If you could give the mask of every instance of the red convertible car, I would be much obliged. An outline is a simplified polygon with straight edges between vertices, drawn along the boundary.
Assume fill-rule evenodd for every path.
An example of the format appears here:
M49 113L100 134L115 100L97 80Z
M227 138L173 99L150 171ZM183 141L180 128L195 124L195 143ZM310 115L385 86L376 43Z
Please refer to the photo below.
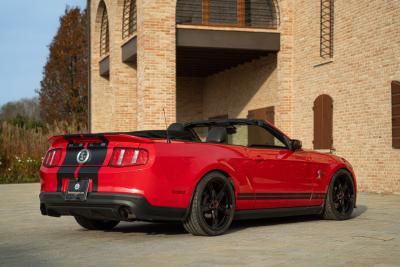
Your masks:
M356 181L352 166L344 159L333 155L303 150L300 141L291 139L269 123L257 120L234 119L204 121L182 124L176 123L163 131L142 131L138 132L57 136L50 139L51 147L47 153L40 170L41 178L40 208L42 214L55 217L70 215L83 227L90 230L110 230L121 221L181 221L187 231L195 235L213 236L225 233L233 220L315 214L327 219L343 220L350 218L356 203Z

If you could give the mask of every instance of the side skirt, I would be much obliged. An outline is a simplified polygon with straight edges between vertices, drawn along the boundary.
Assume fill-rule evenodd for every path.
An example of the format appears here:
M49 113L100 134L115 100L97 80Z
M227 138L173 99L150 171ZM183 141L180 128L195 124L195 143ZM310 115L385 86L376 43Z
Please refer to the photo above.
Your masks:
M251 210L242 210L236 211L234 219L237 220L258 219L265 218L288 217L293 216L310 215L314 215L321 214L324 208L324 204L320 206L301 207L285 208L259 209Z

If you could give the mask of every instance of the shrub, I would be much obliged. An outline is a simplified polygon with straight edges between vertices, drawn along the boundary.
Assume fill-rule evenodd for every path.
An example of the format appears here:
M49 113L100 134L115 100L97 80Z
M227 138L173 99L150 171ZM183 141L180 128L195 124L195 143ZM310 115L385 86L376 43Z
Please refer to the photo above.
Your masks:
M39 169L44 155L49 147L48 138L54 135L79 132L85 132L86 128L75 123L69 124L64 122L53 125L40 126L33 128L21 127L17 124L6 122L0 124L0 183L14 183L39 182Z

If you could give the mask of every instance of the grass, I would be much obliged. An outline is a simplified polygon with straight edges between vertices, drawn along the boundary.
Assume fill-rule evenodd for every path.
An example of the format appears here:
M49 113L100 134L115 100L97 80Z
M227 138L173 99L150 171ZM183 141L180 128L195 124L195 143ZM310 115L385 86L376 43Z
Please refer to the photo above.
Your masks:
M6 122L2 122L0 126L0 184L11 183L28 183L37 182L40 180L39 173L40 166L44 156L49 147L48 138L54 135L64 134L68 133L85 132L86 128L76 124L77 123L68 124L64 122L52 125L47 125L42 127L32 128L23 127Z

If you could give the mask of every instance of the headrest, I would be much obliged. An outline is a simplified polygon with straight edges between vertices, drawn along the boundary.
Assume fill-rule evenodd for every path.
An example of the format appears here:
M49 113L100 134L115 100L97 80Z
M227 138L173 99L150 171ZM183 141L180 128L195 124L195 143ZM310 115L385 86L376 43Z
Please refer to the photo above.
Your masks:
M214 127L209 131L206 142L213 143L225 143L227 139L227 132L226 128L222 127Z
M168 128L168 131L173 132L185 132L185 129L183 124L181 123L175 123L171 124Z

